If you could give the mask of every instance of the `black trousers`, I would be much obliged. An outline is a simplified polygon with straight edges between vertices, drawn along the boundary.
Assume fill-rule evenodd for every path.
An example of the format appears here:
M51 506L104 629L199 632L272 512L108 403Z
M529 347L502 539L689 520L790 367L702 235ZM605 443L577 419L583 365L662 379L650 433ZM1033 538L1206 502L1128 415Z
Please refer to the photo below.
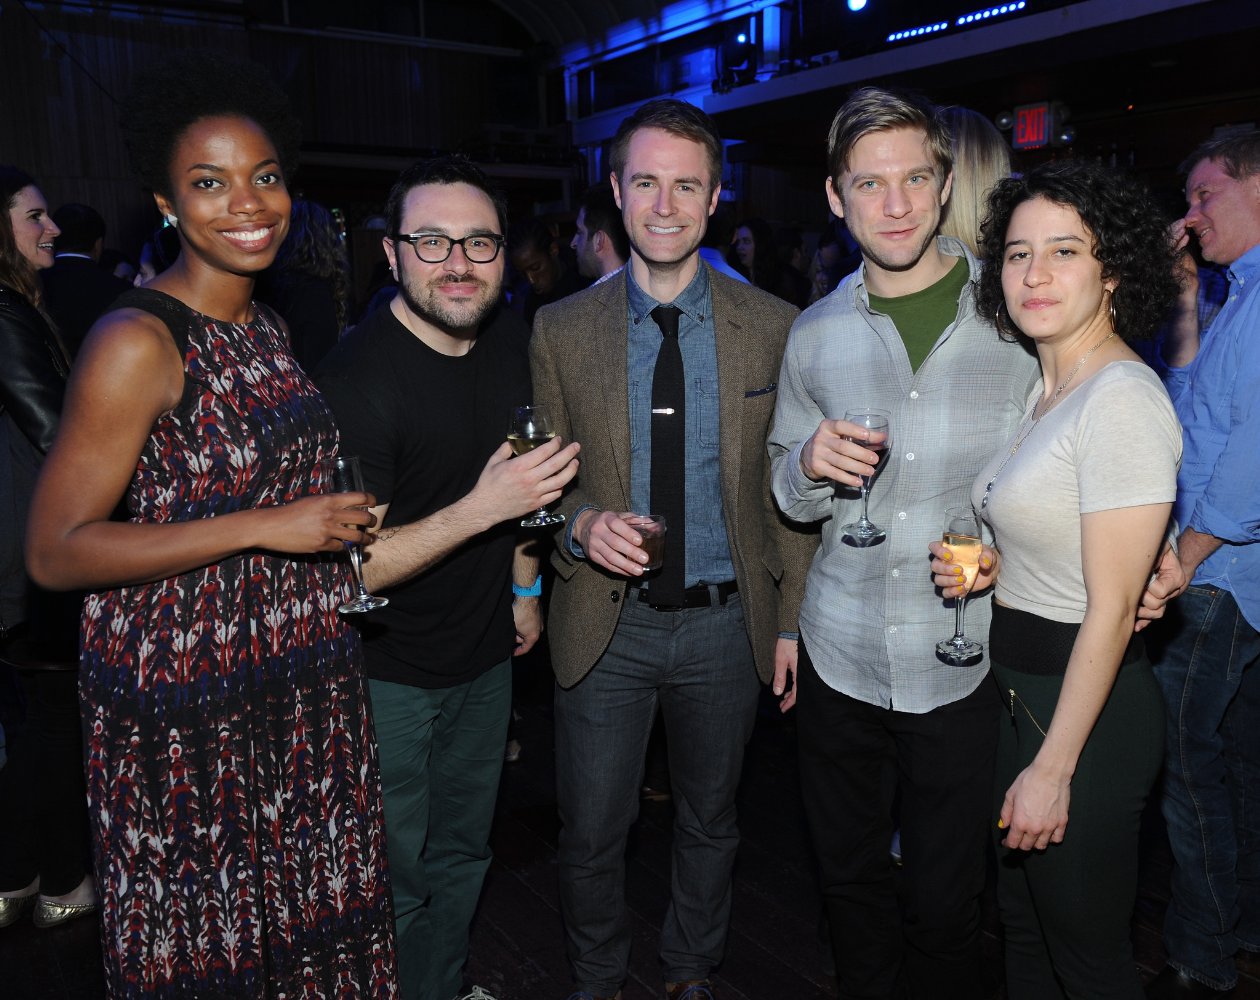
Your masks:
M1144 996L1136 970L1130 934L1138 881L1140 823L1144 807L1164 757L1164 701L1139 637L1131 643L1109 698L1084 747L1071 782L1068 824L1063 842L1040 852L1011 851L999 845L1004 833L993 828L998 854L998 903L1005 934L1005 958L1008 997L1015 1000L1140 1000ZM997 776L994 788L994 816L1014 778L1036 757L1056 708L1068 656L1079 626L1055 622L995 605L991 642L993 673L1008 709L1000 727Z
M67 894L77 887L89 870L89 834L79 702L76 670L41 670L17 673L26 702L26 719L15 732L7 733L7 763L0 771L0 891L21 890L39 875L41 893L52 897Z
M798 728L801 777L806 812L819 865L837 965L841 1000L901 997L929 1000L973 1000L984 995L979 903L986 876L989 813L1000 702L993 684L986 680L968 697L919 716L874 706L843 695L821 682L802 644L798 667ZM901 900L888 850L893 830L892 805L899 790L903 862Z

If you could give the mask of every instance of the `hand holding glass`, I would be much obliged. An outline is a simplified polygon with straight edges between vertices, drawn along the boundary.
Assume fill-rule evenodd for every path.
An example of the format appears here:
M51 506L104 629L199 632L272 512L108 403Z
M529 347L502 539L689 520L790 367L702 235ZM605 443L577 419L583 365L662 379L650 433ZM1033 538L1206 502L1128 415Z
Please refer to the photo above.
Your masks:
M371 595L365 587L362 572L362 543L347 541L343 542L349 554L352 573L358 594L338 608L343 613L361 613L389 604L388 598ZM359 459L353 456L337 456L327 460L329 467L329 476L334 492L364 492L364 484Z
M512 409L507 438L517 456L525 454L556 436L548 413L543 406L517 406ZM551 514L544 506L520 522L521 527L543 527L562 523L566 520L563 514Z
M663 564L665 535L667 529L666 518L662 515L644 515L628 514L622 519L642 537L642 549L649 557L647 563L643 564L643 571L650 572L660 568Z
M983 647L978 643L965 637L963 624L964 610L967 598L977 579L982 546L981 534L978 519L972 507L968 505L947 507L942 540L952 556L951 562L962 569L964 593L955 598L956 628L953 638L937 643L936 650L938 658L951 665L968 666L979 662L983 655Z
M867 547L883 541L887 533L868 518L868 501L871 482L886 465L892 444L889 412L877 409L864 408L846 412L844 420L865 428L868 432L866 440L850 437L851 440L874 452L879 456L873 474L861 477L862 514L858 521L843 526L841 538L849 544L858 547Z

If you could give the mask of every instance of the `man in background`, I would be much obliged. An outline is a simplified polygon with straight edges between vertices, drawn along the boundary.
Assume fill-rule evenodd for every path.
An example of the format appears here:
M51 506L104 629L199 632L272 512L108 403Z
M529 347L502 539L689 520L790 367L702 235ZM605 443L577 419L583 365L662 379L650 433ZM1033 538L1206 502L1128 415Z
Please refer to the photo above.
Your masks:
M591 186L582 197L576 221L576 232L570 246L576 254L578 270L582 277L599 283L625 265L630 253L628 237L610 184L605 182Z
M99 263L106 233L105 222L97 211L84 204L68 203L51 214L61 231L55 242L55 257L53 266L41 272L47 308L69 353L74 356L91 326L107 309L116 297L132 286L102 269Z

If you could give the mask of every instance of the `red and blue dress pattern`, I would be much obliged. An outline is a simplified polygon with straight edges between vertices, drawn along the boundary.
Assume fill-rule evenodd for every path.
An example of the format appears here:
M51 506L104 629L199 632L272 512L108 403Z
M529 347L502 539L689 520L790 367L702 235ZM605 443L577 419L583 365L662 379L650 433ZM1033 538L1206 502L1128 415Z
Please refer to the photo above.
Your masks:
M391 998L397 995L391 904L377 761L357 633L336 612L351 590L344 560L248 552L170 579L88 595L84 615L81 685L95 867L102 899L107 980L111 997L281 998ZM279 504L322 490L319 461L336 452L337 434L332 414L262 309L253 323L235 326L184 309L189 328L185 392L178 406L156 423L126 497L130 515L137 523L182 521Z

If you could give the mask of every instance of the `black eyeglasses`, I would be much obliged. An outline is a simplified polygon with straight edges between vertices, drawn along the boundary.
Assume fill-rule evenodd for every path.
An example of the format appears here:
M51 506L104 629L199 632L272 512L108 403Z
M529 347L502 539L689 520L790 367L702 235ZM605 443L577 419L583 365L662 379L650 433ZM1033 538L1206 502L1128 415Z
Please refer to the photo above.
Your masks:
M432 233L395 234L394 241L410 243L419 261L432 264L441 263L447 260L456 245L460 245L465 256L470 262L484 264L495 260L506 241L502 235L490 233L472 234L459 239Z

